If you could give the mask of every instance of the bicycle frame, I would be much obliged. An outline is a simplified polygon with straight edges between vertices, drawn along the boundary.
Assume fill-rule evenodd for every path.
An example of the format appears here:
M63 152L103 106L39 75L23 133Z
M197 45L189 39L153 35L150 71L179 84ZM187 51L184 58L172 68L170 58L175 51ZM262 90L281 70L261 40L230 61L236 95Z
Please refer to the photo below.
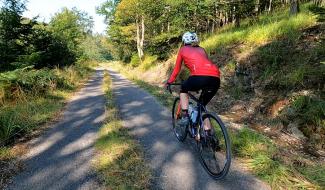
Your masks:
M203 105L198 98L197 98L192 94L188 92L189 99L191 99L195 101L197 105L198 109L198 114L197 118L199 119L197 123L195 124L199 124L200 128L201 129L203 125L202 126L203 122L202 115L203 112L207 112L206 106ZM181 112L181 104L179 104L177 110L176 115L179 116ZM194 122L193 124L191 120L190 123L191 127L196 127L192 125L194 124ZM170 84L173 85L181 85L179 84ZM170 93L172 92L171 89L169 89Z
M199 99L190 92L186 94L188 94L189 98L194 105L196 101L198 114L195 123L193 123L191 118L189 124L185 128L181 126L181 134L177 131L178 125L176 120L181 118L182 112L180 99L179 97L175 98L172 111L173 125L173 129L174 133L179 141L184 142L188 134L196 141L197 147L197 151L199 152L201 164L208 173L210 175L216 180L224 178L227 174L229 170L231 161L231 146L229 137L225 126L221 120L216 114L208 112L206 106ZM219 136L215 132L217 131L212 131L208 134L204 129L204 119L208 119L211 123L211 130L215 130L217 128L221 130L220 133L224 147L220 146L219 142ZM206 153L214 157L215 164L219 164L217 170L213 170L216 168L211 168L209 164L210 158L207 163L206 157ZM220 162L221 168L220 169L219 162L219 157L225 160L225 162ZM218 126L212 126L214 120ZM170 86L167 86L170 93L172 93ZM222 148L226 148L224 151L220 152L221 149ZM181 85L179 84L170 84L173 85ZM224 155L217 154L217 152L218 152ZM201 92L200 98L202 94Z

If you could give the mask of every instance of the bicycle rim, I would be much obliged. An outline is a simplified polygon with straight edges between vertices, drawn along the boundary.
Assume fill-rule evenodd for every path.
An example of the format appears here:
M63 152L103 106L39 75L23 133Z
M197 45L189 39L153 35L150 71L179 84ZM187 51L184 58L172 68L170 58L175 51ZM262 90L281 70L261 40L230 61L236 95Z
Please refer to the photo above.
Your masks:
M182 127L178 125L177 126L177 121L181 118L181 114L180 99L178 98L176 98L174 102L172 111L172 115L173 131L176 137L179 141L184 141L186 139L187 133L187 127Z
M229 170L231 162L231 151L230 142L227 131L221 119L211 113L207 113L202 116L203 121L208 118L212 127L212 136L206 136L202 126L200 130L200 134L201 138L197 144L201 162L203 166L210 175L215 179L220 179L224 178L227 174Z

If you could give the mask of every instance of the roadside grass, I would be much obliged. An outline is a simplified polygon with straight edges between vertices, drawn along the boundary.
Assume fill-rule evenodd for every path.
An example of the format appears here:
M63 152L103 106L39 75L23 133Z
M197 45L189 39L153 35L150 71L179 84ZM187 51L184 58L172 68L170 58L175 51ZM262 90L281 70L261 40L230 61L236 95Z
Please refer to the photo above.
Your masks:
M0 100L1 98L0 107L0 189L4 188L10 178L21 170L21 162L15 158L21 156L27 149L22 145L15 146L16 140L27 136L28 140L28 134L37 128L57 117L65 104L65 101L69 99L73 94L90 75L92 71L91 67L95 65L93 61L92 63L86 63L82 66L71 67L62 69L48 70L16 71L8 73L1 73L0 88ZM55 71L58 81L57 85L54 85L53 74Z
M120 119L118 111L114 104L114 98L111 89L111 80L107 72L104 74L104 87L107 99L106 110L106 121L101 128L99 132L99 138L95 145L98 152L94 165L108 189L149 189L151 176L151 172L148 166L146 166L143 152L139 143L130 136L127 129L122 126L122 122Z
M48 121L56 115L64 105L64 103L73 93L90 75L93 72L88 63L83 63L86 65L77 65L61 69L47 70L19 70L1 74L0 86L1 90L5 92L1 98L0 112L0 146L11 144L15 139L28 133L40 125Z
M15 105L9 105L1 107L0 112L0 124L2 127L1 134L0 134L2 142L6 141L8 143L13 142L15 138L20 136L31 131L31 130L44 123L50 119L63 107L64 103L64 99L62 98L60 99L51 97L51 98L38 97L37 99L29 98L24 102L19 103Z
M232 150L235 156L239 158L250 171L261 179L265 181L270 185L272 189L321 189L324 185L324 177L325 166L320 165L317 170L313 170L314 166L310 165L300 166L294 166L285 162L284 157L281 157L279 153L280 149L273 143L271 139L248 128L246 127L240 130L234 130L230 129L229 132L232 144ZM130 74L126 75L140 87L146 90L151 94L156 97L159 102L163 105L171 108L174 98L165 90L160 87L150 84L136 77L133 73L130 78ZM119 67L119 71L124 74L134 72L130 72L125 68Z

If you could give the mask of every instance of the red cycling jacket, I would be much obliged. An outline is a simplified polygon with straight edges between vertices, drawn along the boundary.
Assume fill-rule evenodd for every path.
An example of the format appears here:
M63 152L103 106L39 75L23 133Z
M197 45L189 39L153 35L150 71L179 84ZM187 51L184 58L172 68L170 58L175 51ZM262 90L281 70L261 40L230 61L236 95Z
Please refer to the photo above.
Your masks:
M209 59L204 49L200 47L184 46L179 50L178 54L175 67L168 81L168 83L173 83L175 80L180 71L182 65L182 61L184 61L185 66L190 70L191 76L197 75L202 76L214 76L220 78L220 72L218 67L211 61Z

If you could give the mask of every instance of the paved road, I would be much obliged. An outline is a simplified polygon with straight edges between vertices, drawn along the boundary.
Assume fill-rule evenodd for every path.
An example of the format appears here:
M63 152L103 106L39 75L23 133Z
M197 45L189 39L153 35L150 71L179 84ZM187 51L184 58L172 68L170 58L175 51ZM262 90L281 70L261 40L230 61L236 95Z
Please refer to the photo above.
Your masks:
M31 142L31 150L23 159L27 166L24 172L15 177L12 184L7 188L14 190L42 190L65 189L69 190L82 189L88 190L101 189L95 174L91 168L91 159L93 158L94 150L93 146L96 138L97 131L105 117L104 112L105 99L101 87L103 75L103 71L98 69L93 77L89 81L82 90L78 92L68 104L62 120L55 125L43 135Z
M141 142L144 147L145 152L148 163L154 172L153 184L152 189L202 189L221 190L225 189L244 190L259 190L270 189L267 185L241 170L236 163L232 164L231 171L225 180L220 181L216 181L209 177L200 164L194 148L190 141L183 143L178 142L171 131L170 111L159 104L153 97L130 82L114 71L110 70L113 82L113 91L125 126L129 128L131 133Z

